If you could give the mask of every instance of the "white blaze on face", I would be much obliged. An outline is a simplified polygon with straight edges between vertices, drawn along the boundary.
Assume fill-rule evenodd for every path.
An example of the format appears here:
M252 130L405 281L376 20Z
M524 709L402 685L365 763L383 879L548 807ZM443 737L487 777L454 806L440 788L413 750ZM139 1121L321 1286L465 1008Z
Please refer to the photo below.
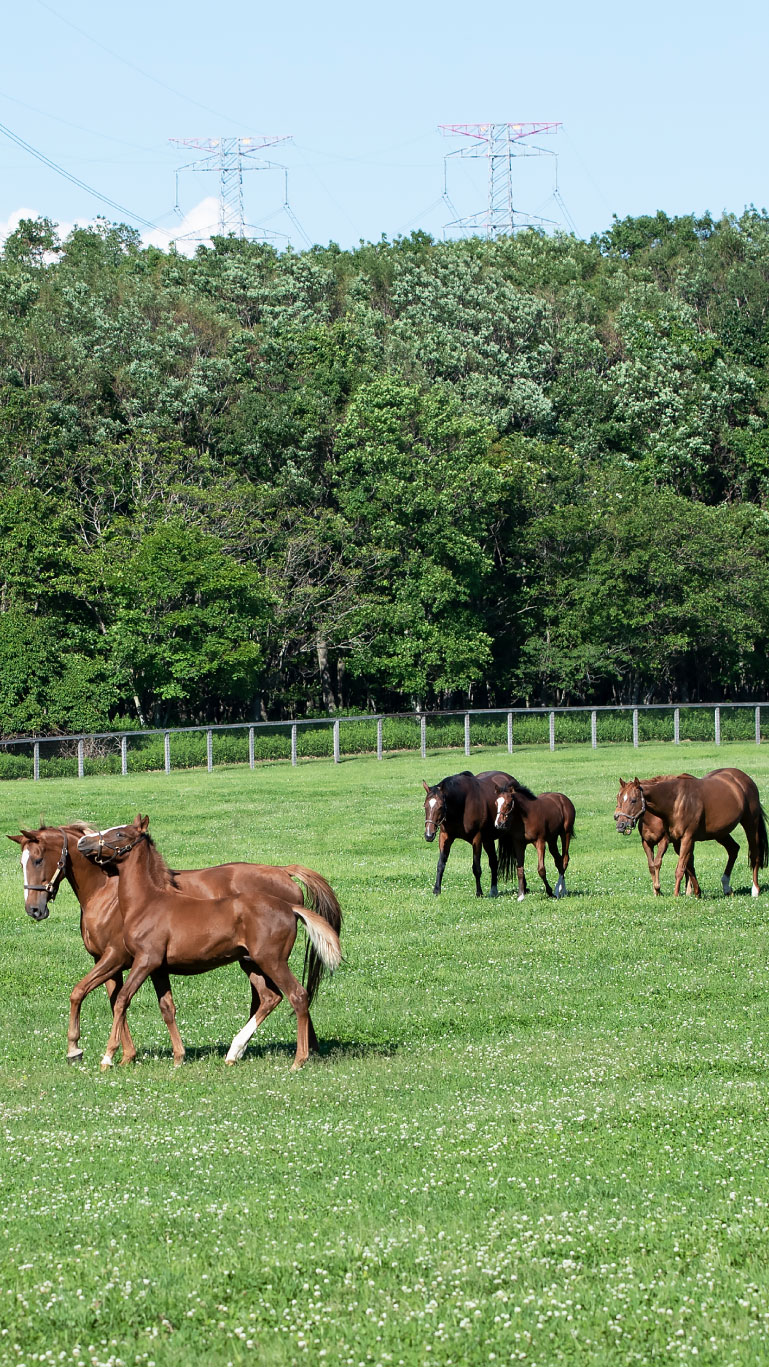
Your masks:
M27 867L30 857L30 853L28 848L24 848L21 855L21 860L23 875L23 884L25 892L28 890L27 873Z
M503 816L503 810L505 803L505 795L499 794L496 800L497 811L496 822L495 824L499 826L501 824Z

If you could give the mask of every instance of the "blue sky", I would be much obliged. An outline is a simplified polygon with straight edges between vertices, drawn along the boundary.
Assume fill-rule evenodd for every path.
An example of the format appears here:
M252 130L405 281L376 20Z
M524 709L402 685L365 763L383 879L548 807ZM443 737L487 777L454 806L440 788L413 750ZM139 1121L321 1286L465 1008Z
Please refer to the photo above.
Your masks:
M387 7L345 3L274 5L231 0L220 8L190 0L134 0L130 7L85 0L29 0L4 12L0 122L73 175L157 227L157 242L212 220L216 177L186 172L180 176L180 206L186 225L175 211L175 169L196 154L175 148L170 138L286 134L293 140L265 154L288 168L289 201L307 239L349 245L422 228L439 237L452 214L442 199L445 154L454 146L437 131L440 123L560 120L564 131L547 141L557 158L559 192L580 237L609 227L612 215L733 211L767 205L767 7L745 0L725 5L648 2L644 7L574 3L458 5L451 0ZM0 233L21 211L44 214L65 226L100 214L121 218L0 134ZM302 248L304 238L283 212L283 176L278 172L252 172L246 179L246 218ZM515 199L520 209L567 225L553 193L554 158L544 156L516 163ZM485 207L485 164L456 162L450 167L448 192L461 215Z

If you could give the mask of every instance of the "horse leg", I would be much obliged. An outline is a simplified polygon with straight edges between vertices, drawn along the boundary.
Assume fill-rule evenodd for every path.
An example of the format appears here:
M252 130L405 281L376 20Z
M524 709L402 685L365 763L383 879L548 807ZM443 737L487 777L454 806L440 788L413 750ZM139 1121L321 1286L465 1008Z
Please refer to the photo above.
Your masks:
M282 1000L282 993L273 986L268 984L265 978L260 975L251 975L253 992L252 1003L252 1014L247 1023L233 1039L225 1059L226 1064L233 1065L243 1057L247 1044L260 1025ZM258 977L259 987L258 993L253 982L254 977ZM306 1016L310 1027L309 1011ZM310 1043L308 1030L308 1048ZM317 1040L314 1045L317 1049Z
M700 896L700 888L694 871L693 858L694 838L689 832L675 845L679 851L679 855L675 873L674 896L679 896L681 882L685 873L687 877L687 892L691 886L691 895Z
M269 977L279 992L286 996L295 1012L297 1019L297 1046L295 1058L292 1067L292 1071L297 1070L306 1062L309 1055L309 1020L308 995L306 990L293 975L286 960L275 959L269 966Z
M153 972L156 966L149 959L139 960L135 959L126 983L118 992L113 1011L113 1023L106 1049L101 1061L101 1067L104 1071L112 1066L114 1056L119 1044L127 1010L133 997L147 977Z
M526 881L524 864L526 844L522 841L514 847L514 856L518 881L518 891L517 898L518 902L522 902L528 890Z
M442 880L445 867L447 862L454 837L450 836L441 830L439 837L439 856L437 865L436 880L433 890L435 895L439 895L441 891Z
M166 969L156 970L150 975L157 996L160 1011L167 1028L171 1040L174 1062L174 1066L180 1066L184 1061L186 1052L176 1022L176 1010L171 989L169 974ZM121 1065L131 1061L131 1057L126 1057L124 1045Z
M476 897L482 898L483 896L481 881L481 859L482 839L480 831L472 838L472 868L476 886Z
M545 865L545 859L544 855L545 847L545 836L540 836L535 842L537 851L538 863L538 873L544 884L547 896L552 898L554 895L552 888L548 880Z
M559 876L555 886L554 892L555 898L560 898L566 894L565 875L566 866L562 855L559 850L557 835L554 835L548 838L548 846Z
M103 983L107 984L108 995L114 1007L113 992L109 985L111 980L115 980L124 966L124 958L109 948L84 978L79 981L73 989L70 996L70 1013L68 1027L68 1038L67 1059L71 1062L78 1062L83 1056L83 1050L79 1048L80 1030L80 1013L82 1002L91 991Z
M488 859L490 872L491 882L489 897L498 897L498 891L497 881L498 873L498 859L495 839L493 833L489 835L482 836L482 843Z
M740 847L734 838L730 834L726 834L718 838L718 843L722 844L727 854L727 863L721 879L724 895L728 896L732 894L730 878Z
M249 1022L259 1011L262 998L274 991L267 983L264 977L250 960L240 960L240 966L247 975L251 985L251 1007L249 1015ZM320 1052L320 1047L311 1017L308 1016L308 1036L309 1048L311 1052ZM269 1010L275 1009L273 1004ZM263 1016L258 1023L266 1018ZM242 1053L237 1056L242 1057Z
M659 852L656 859L654 853L654 843L642 836L642 843L652 881L655 896L660 896L660 866L669 842L667 836L663 836L658 843Z

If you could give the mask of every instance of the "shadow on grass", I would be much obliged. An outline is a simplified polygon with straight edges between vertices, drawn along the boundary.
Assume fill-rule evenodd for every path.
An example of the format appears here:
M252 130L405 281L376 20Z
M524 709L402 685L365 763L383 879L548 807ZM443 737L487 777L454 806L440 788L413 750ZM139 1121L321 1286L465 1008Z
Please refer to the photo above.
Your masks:
M372 1044L333 1038L319 1040L319 1050L310 1053L308 1064L316 1060L358 1058L389 1058L395 1056L401 1048L400 1043ZM262 1059L282 1056L293 1062L297 1046L289 1042L279 1041L260 1044L250 1043L241 1062L246 1062L250 1059ZM214 1057L225 1058L230 1046L229 1042L220 1041L212 1045L186 1047L186 1059L190 1061ZM172 1062L172 1054L169 1048L165 1051L140 1052L140 1059L154 1059L167 1057Z

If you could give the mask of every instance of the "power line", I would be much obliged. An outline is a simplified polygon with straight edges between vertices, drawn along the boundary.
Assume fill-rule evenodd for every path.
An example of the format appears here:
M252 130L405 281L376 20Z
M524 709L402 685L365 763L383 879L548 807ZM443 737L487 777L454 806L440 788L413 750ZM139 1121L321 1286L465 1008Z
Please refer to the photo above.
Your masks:
M67 171L45 154L28 143L0 121L0 131L15 144L55 172L102 203L147 228L159 231L170 237L164 229L121 205Z

